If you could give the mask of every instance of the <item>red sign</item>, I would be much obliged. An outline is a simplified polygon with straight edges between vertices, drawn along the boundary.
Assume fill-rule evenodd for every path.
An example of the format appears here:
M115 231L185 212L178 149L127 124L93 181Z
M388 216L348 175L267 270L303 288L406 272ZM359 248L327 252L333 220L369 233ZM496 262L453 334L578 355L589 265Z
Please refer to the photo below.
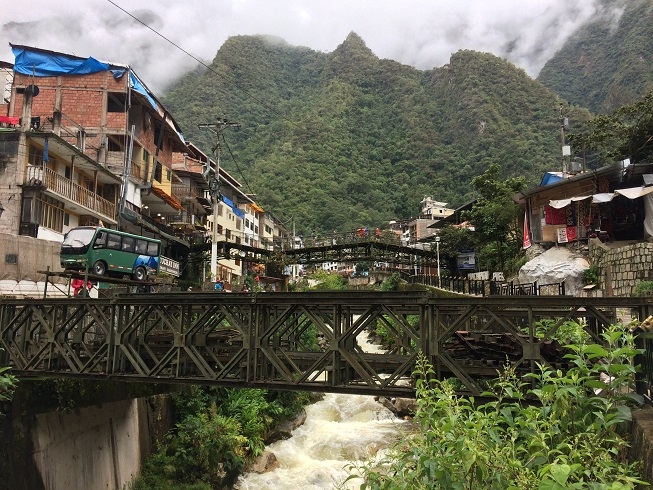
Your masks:
M527 212L525 212L523 230L523 248L526 249L530 247L531 245L528 222L528 216Z

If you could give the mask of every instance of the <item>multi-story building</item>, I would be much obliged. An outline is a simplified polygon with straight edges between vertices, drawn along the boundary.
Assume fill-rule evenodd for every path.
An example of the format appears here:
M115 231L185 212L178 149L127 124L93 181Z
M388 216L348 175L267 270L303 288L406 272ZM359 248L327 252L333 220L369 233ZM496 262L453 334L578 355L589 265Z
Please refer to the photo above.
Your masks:
M172 170L173 154L186 152L186 145L176 124L170 115L129 66L110 63L24 46L12 45L15 59L7 117L21 119L20 131L24 138L18 142L18 158L14 174L3 182L4 198L13 182L15 205L9 207L4 225L21 233L60 239L68 227L102 222L124 230L160 238L164 241L164 255L178 257L188 252L188 242L176 235L169 223L184 209L180 200L174 193L173 186L183 182Z
M61 241L67 230L76 226L101 224L146 236L162 239L164 257L180 259L187 255L191 244L203 243L212 238L214 225L216 241L228 241L248 247L273 249L280 238L289 236L288 231L241 190L241 184L193 144L186 143L174 119L130 67L26 46L12 45L16 63L0 63L0 88L4 94L0 107L0 204L5 209L0 224L0 233L16 234ZM237 284L250 268L246 253L232 251L229 256L220 256L213 277ZM206 178L219 167L219 198L214 207Z
M431 197L425 196L421 203L421 209L418 217L410 221L408 229L409 233L408 245L417 244L415 243L431 240L435 234L435 230L430 227L433 223L445 218L454 213L454 210L446 207L447 203L434 201Z

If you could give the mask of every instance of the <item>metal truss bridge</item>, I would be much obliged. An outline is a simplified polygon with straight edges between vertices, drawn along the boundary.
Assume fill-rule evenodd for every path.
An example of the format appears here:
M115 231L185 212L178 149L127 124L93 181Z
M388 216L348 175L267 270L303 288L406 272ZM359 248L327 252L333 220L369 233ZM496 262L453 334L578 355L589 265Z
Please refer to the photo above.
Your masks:
M520 375L537 371L537 362L564 369L567 364L560 346L551 338L566 320L580 321L597 341L604 326L616 322L623 311L643 319L653 312L652 298L616 298L534 297L442 298L427 292L390 293L349 291L343 292L275 293L184 293L120 295L112 299L0 299L0 366L10 366L17 377L69 377L164 383L185 383L238 387L414 397L414 372L419 355L425 355L438 378L455 377L460 381L461 393L479 395L482 391L480 380L495 376L508 362ZM395 349L382 353L367 352L364 347L366 331L380 325L394 341ZM551 319L540 326L536 337L536 321ZM319 348L310 342L317 333Z
M237 257L245 261L260 262L274 254L280 254L290 263L311 264L329 262L360 262L364 261L375 262L386 262L392 265L408 265L412 266L418 264L423 267L437 267L437 253L428 248L422 249L406 247L381 241L362 240L349 243L339 243L327 245L320 245L280 251L272 251L227 241L218 241L218 252L222 257L229 258ZM200 249L210 249L210 243L201 245Z

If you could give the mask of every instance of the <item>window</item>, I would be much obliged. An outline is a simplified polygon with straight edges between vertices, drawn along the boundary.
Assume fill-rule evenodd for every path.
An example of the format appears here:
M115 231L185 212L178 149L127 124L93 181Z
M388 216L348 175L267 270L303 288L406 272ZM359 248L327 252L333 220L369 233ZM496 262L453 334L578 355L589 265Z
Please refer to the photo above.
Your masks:
M150 156L149 152L145 149L143 149L143 155L142 159L144 164L149 166Z
M106 248L114 249L116 250L120 250L121 248L121 236L113 233L108 233L107 239L107 243Z
M101 248L105 246L106 245L107 233L102 231L97 234L97 236L95 242L94 248Z
M147 250L148 242L144 240L138 239L137 238L135 245L135 252L139 254L146 254Z
M170 181L171 179L171 172L170 170L166 170L166 177L167 181Z
M129 252L134 252L135 244L135 240L133 237L129 237L123 236L122 239L122 251Z
M148 255L153 256L158 256L159 254L159 244L154 242L148 242L147 253Z
M107 92L107 112L126 112L126 94L121 92Z
M227 229L225 233L226 240L231 239L231 230Z
M155 169L154 178L156 181L161 182L162 180L162 167L160 163L158 162L157 161Z
M64 204L42 193L38 193L34 200L34 217L40 226L59 232L63 232L64 208Z
M34 166L38 166L38 167L42 166L43 160L43 150L30 146L29 148L28 161L29 165Z

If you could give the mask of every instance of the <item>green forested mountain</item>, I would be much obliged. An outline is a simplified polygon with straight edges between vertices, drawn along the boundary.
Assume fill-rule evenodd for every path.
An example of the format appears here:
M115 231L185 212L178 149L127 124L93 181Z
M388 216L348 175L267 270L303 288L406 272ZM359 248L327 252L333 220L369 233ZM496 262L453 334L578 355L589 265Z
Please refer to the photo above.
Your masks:
M653 0L602 0L603 8L592 21L578 31L552 59L548 61L539 74L538 80L570 102L588 108L593 112L607 114L624 105L632 103L653 88Z
M198 129L197 124L212 122L218 117L241 123L241 130L226 130L221 164L246 186L245 191L255 193L260 204L280 217L294 216L302 231L341 231L362 226L383 226L390 219L414 217L425 194L455 207L473 198L470 179L483 173L492 162L500 163L506 176L524 175L532 184L537 184L546 170L560 170L561 151L559 110L560 98L507 61L488 54L462 50L452 56L449 65L424 72L390 60L379 60L354 32L330 54L292 46L279 39L260 36L233 36L220 48L209 69L187 74L165 97L164 102L181 126L185 136L207 151L215 145L214 133ZM585 109L567 107L564 113L577 124L590 116Z

